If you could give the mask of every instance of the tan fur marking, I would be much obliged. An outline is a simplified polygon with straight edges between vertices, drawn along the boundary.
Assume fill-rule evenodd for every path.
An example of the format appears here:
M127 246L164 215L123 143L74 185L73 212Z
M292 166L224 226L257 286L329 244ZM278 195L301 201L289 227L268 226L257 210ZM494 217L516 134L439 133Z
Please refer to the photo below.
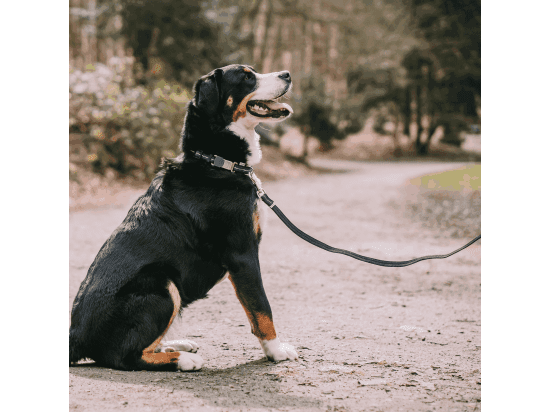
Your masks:
M156 353L146 353L145 350L142 356L142 360L149 364L161 365L170 364L177 364L180 353L178 352Z
M233 103L233 97L231 96L230 95L227 101L227 106L231 107Z
M258 210L256 209L253 214L253 223L254 231L257 236L260 231L260 218Z
M276 338L276 333L272 319L268 316L262 313L256 313L256 319L258 324L258 328L261 334L255 336L261 339L267 340L271 340Z
M243 67L243 69L246 73L247 72L251 73L252 72L249 68L245 67Z
M276 333L272 319L264 313L258 312L253 313L249 309L246 302L238 293L231 275L229 275L229 279L233 285L236 292L237 296L243 307L251 325L252 333L257 337L262 340L270 340L276 338Z
M178 291L176 287L172 281L169 281L168 288L169 293L172 299L174 306L174 310L167 327L163 333L150 345L143 351L144 354L149 353L153 353L155 349L160 343L160 342L170 327L174 319L178 313L181 305L181 299Z
M241 117L245 117L247 112L246 110L246 106L249 100L254 96L255 92L252 92L252 93L246 96L241 102L233 114L232 118L233 122L235 122Z

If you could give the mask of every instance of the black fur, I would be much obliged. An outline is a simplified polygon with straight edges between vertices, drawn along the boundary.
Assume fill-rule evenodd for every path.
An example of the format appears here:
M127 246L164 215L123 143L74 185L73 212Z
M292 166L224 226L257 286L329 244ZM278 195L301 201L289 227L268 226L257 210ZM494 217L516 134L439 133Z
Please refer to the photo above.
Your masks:
M141 360L142 351L165 331L174 309L166 286L171 280L178 289L183 307L204 296L229 270L238 293L245 297L251 308L271 317L271 311L262 284L258 255L258 239L253 230L253 213L256 199L255 190L249 177L213 167L191 156L190 149L221 156L232 161L246 162L249 147L245 140L226 130L237 105L255 89L255 79L246 79L246 72L241 65L232 65L212 72L195 83L195 99L189 104L181 141L182 154L164 163L145 194L136 201L121 224L101 248L81 285L73 305L69 338L70 363L89 357L101 365L124 370L159 368L145 363ZM234 104L226 104L230 95Z

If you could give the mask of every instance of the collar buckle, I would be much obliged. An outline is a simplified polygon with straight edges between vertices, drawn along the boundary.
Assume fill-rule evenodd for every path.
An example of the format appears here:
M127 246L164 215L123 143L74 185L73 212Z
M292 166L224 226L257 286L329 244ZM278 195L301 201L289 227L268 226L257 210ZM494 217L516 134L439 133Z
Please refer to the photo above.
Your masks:
M234 169L235 163L225 159L219 156L215 155L213 160L211 164L214 166L228 170L234 173Z
M215 155L210 155L202 153L203 152L199 150L195 151L190 151L194 156L196 158L207 162L211 164L209 165L227 170L233 173L237 172L245 174L248 174L253 171L252 167L246 166L246 164L242 162L238 163L227 160L222 157Z

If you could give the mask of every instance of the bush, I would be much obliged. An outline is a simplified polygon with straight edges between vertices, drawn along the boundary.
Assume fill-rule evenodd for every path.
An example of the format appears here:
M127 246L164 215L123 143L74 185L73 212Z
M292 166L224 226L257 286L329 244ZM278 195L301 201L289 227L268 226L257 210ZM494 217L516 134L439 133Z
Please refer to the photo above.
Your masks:
M191 97L188 92L179 85L161 80L151 87L137 86L126 86L124 77L116 70L99 63L87 67L86 71L72 71L69 78L70 103L69 110L69 133L82 133L82 141L88 153L88 161L96 172L103 173L110 167L122 175L130 175L142 179L151 177L155 172L162 157L172 157L176 154L186 106Z
M443 115L439 121L439 124L445 128L445 133L443 137L440 142L446 144L451 145L460 148L465 139L460 135L464 132L469 131L469 125L465 118L459 115L446 114L448 115Z

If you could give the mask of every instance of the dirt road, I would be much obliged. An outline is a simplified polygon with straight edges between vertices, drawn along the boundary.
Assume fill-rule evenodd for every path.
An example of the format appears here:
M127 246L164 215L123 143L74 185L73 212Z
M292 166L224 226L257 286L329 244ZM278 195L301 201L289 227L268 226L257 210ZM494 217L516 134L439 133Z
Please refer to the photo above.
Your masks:
M422 262L406 268L381 268L317 249L295 236L270 212L260 251L263 278L279 337L297 347L300 361L275 364L266 361L228 280L217 285L206 299L192 304L168 333L167 339L187 338L198 342L205 365L201 371L192 373L124 372L96 367L89 363L70 368L70 410L187 411L257 411L272 410L295 411L424 411L428 410L465 411L479 410L481 405L481 247L479 243L446 260ZM267 193L297 226L326 243L381 259L403 260L422 255L445 253L465 244L465 239L446 238L406 218L399 207L403 185L412 177L455 168L462 164L438 163L350 163L325 161L323 165L354 171L263 184ZM124 217L136 193L132 193L126 205L70 213L70 307L79 285L100 246Z

